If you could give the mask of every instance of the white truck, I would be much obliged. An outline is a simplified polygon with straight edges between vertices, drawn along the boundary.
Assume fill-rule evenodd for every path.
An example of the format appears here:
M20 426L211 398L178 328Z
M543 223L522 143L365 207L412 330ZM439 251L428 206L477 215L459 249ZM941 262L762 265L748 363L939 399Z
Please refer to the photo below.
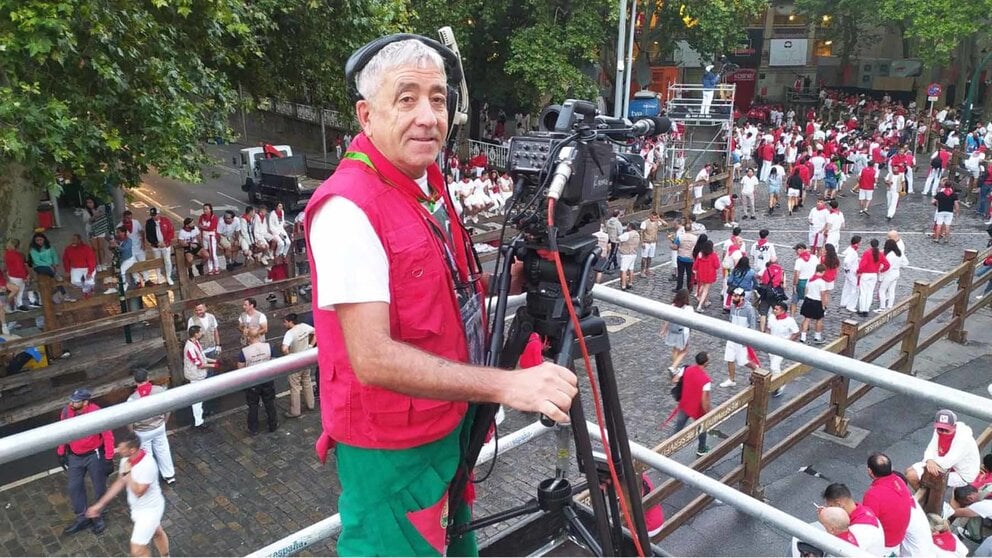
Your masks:
M249 202L253 204L267 203L272 207L281 202L287 211L302 210L318 186L333 172L334 168L330 166L313 165L304 154L294 155L292 148L288 145L276 145L269 148L267 153L265 146L240 149L240 159L234 162L240 168L242 180L242 190L248 193ZM274 150L278 152L282 156L275 156Z

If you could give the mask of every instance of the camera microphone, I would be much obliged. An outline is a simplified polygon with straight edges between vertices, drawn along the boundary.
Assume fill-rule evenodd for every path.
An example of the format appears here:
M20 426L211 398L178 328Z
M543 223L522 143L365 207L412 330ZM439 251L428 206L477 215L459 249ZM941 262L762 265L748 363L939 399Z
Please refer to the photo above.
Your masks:
M636 136L653 136L669 132L672 128L672 123L670 119L666 117L656 117L652 116L642 118L635 122L631 128L631 135Z

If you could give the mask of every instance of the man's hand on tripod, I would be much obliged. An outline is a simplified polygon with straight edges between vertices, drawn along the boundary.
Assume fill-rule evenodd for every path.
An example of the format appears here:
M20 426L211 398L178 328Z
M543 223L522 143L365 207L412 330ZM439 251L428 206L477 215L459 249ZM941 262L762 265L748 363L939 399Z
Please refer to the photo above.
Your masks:
M521 411L538 412L559 423L569 423L568 411L577 392L577 378L571 370L549 362L545 362L533 367L511 371L501 398L500 403Z

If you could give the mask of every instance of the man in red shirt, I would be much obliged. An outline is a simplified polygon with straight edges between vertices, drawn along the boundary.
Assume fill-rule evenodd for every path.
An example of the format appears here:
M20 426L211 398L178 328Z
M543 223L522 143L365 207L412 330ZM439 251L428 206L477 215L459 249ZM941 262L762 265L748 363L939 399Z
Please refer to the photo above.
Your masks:
M57 453L62 468L68 472L68 484L70 500L75 514L75 521L64 529L63 534L74 534L88 527L96 534L102 533L106 527L102 517L91 519L86 518L87 500L85 477L89 476L93 485L94 500L99 500L106 491L106 478L114 468L113 461L115 444L112 431L108 430L101 433L87 436L57 447ZM101 408L90 401L92 394L87 388L75 389L69 399L69 404L62 411L60 420L67 420L76 416L97 411Z
M81 235L74 233L71 243L64 249L62 261L73 285L82 290L84 297L89 297L95 286L96 256L92 247L82 241Z
M898 476L892 473L891 461L885 454L873 453L867 461L868 472L872 482L863 497L863 504L874 512L882 526L886 555L897 552L909 526L911 512L914 506L913 497L904 481Z
M859 198L859 203L860 207L859 214L869 215L868 208L871 203L875 186L877 179L877 168L874 164L869 164L861 170L858 182Z
M695 358L696 364L685 368L681 376L682 388L681 396L678 402L675 427L676 431L681 431L690 419L698 419L707 413L711 407L711 394L712 382L704 367L709 362L708 352L698 352ZM698 436L697 456L703 456L710 450L706 445L707 432L703 429Z

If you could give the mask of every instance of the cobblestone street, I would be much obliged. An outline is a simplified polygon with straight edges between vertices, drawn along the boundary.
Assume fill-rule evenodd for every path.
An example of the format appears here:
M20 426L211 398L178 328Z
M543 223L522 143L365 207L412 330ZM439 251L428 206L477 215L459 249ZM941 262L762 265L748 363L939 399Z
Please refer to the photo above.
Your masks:
M177 469L177 485L162 488L167 500L164 528L170 534L172 555L244 555L334 513L338 494L333 458L321 467L312 449L320 428L317 412L298 419L282 419L278 432L249 437L243 409L220 417L211 417L208 432L176 431L170 436ZM852 423L873 433L860 447L838 451L838 444L813 437L778 461L763 476L771 503L797 515L805 513L814 484L794 471L812 462L835 480L847 480L859 491L868 483L861 473L864 456L876 449L894 451L897 465L921 451L934 409L874 391L857 405ZM66 478L62 471L0 490L0 555L124 555L131 526L123 496L109 507L108 530L98 537L89 532L64 537L61 530L73 519L65 488ZM657 335L661 322L601 303L600 310L609 311L614 362L623 410L631 439L652 447L672 433L670 424L663 432L659 427L674 405L667 388L668 351ZM847 219L839 251L846 246L852 233L882 240L891 227L902 233L911 267L904 269L897 288L897 301L910 294L914 280L931 281L958 264L965 249L985 249L984 225L964 206L948 245L934 245L926 235L933 211L929 201L917 194L904 197L895 219L887 224L881 205L873 206L872 217L858 216L854 198L849 194L840 202ZM756 524L726 506L711 506L698 520L663 542L662 547L679 555L782 555L785 536ZM538 481L554 474L555 446L550 436L500 456L490 479L479 486L478 516L506 509L532 498ZM917 371L970 391L989 382L987 354L992 332L989 310L983 310L968 324L973 340L966 347L941 340L917 361ZM791 272L794 256L790 246L806 239L808 203L801 213L740 220L750 249L760 227L770 228L782 267ZM662 265L648 279L638 278L632 293L670 303L674 286L668 265ZM693 332L690 354L706 349L711 355L710 373L716 383L726 378L722 340ZM842 319L856 318L833 303L826 314L826 339L837 337ZM815 370L788 386L786 396L769 403L772 409L785 404L790 396L825 376ZM534 421L535 417L509 411L500 432L511 432ZM714 407L747 385L746 374L739 372L738 388L714 388ZM778 427L765 445L773 444L808 415L801 413ZM684 489L664 505L668 516L696 494ZM713 219L705 222L714 241L725 241L730 232ZM717 439L744 423L740 413L712 433ZM304 551L304 555L334 554L333 540ZM740 461L734 454L709 473L720 476ZM579 381L587 417L594 417L586 383ZM984 357L984 375L966 373L970 362ZM485 540L508 528L509 523L490 526L480 537ZM723 318L716 292L706 314ZM714 528L724 535L738 532L732 543L716 539ZM678 453L675 458L688 463L691 449ZM839 297L843 281L840 277L833 296ZM279 399L280 415L288 402ZM664 249L654 263L668 257Z

